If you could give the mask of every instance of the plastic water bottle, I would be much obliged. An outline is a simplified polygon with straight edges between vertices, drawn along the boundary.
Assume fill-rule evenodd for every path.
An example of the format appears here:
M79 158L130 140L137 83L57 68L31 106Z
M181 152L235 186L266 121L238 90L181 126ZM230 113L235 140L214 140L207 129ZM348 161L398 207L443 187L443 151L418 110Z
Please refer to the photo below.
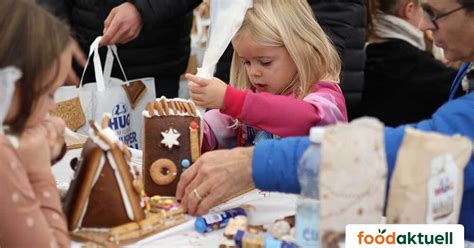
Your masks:
M324 133L324 128L319 127L315 127L310 130L310 140L311 144L309 148L304 152L303 156L300 160L297 170L301 192L297 202L296 227L296 242L298 246L303 248L310 247L312 248L319 247L319 219L320 215L318 179L321 155L321 144Z

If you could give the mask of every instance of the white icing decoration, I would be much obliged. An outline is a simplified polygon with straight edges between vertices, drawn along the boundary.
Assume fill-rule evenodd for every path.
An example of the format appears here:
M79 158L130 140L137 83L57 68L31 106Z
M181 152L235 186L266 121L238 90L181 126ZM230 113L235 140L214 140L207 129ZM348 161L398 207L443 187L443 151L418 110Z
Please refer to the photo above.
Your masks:
M120 141L116 133L112 129L108 127L103 129L98 126L96 122L94 124L100 134L104 136L110 141L115 144L119 147L119 149L123 151L125 146L124 146L123 142ZM102 150L106 151L110 150L110 146L98 135L96 135L96 134L92 128L88 130L88 132L89 136L95 144L99 146Z
M165 132L161 132L161 133L163 137L163 140L160 142L169 148L170 150L173 146L174 145L178 146L181 144L178 142L178 138L179 138L181 134L175 129L171 128Z
M90 194L99 177L105 163L105 159L104 156L101 156L100 158L99 165L95 173L93 181L90 188L87 190L89 191L88 194L90 197ZM74 231L78 230L82 225L82 222L86 212L88 205L89 201L89 197L88 197L85 202L83 207L81 211L81 215L80 216L78 225Z
M90 129L89 128L88 134L89 132L89 136L94 143L99 146L102 150L106 151L110 149L109 145L105 142L97 135L95 134L94 130Z
M124 205L128 216L130 220L135 220L131 204L126 191L124 183L114 159L111 152L107 152L107 156L109 163L114 171L115 177L117 181ZM105 157L101 156L98 168L96 172L91 186L89 190L89 195L93 188L96 183L105 164ZM85 228L81 228L83 219L85 215L89 201L89 197L87 199L82 210L81 209L81 214L78 227L74 231L78 230L80 227L83 231Z
M120 141L118 137L115 132L111 128L107 127L107 128L101 130L101 134L103 135L107 138L113 143L118 144Z
M143 112L142 110L142 116L144 116L146 118L151 118L152 117L149 112L149 111L144 110Z
M125 186L125 184L122 177L121 178L120 172L111 152L107 152L107 156L110 164L115 173L115 177L117 180L124 205L128 216L131 221L135 220L133 211Z

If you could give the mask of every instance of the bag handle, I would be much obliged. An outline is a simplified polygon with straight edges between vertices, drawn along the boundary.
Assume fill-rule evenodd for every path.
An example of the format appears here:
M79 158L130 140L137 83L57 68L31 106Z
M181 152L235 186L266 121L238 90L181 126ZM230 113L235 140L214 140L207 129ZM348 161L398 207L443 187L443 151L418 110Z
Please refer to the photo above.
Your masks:
M110 79L111 73L114 60L114 55L116 57L125 80L128 84L128 80L126 76L122 65L117 52L117 48L115 45L111 45L107 46L108 50L107 52L104 70L102 68L99 51L99 46L102 36L98 36L92 43L89 50L89 54L82 74L80 82L79 87L82 87L84 77L85 73L90 61L91 56L94 55L93 60L95 76L97 86L97 90L101 92L105 90L105 82L109 83Z
M110 80L112 71L112 67L114 62L114 57L115 57L121 70L123 76L126 83L128 84L129 82L124 70L118 54L116 45L110 45L107 52L106 59L104 67L104 74L103 72L104 77L104 81L106 84L111 81Z

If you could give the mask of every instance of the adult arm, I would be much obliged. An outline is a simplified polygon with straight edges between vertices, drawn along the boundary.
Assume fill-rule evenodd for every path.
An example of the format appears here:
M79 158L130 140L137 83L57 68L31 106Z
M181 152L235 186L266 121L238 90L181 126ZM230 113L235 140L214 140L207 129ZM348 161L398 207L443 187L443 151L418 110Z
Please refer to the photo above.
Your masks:
M278 140L268 140L257 143L254 149L252 163L252 176L256 187L262 190L283 192L290 193L299 193L300 189L297 174L297 169L298 163L305 150L310 145L308 137L299 137L295 138L289 138Z
M474 93L465 96L448 102L442 106L433 114L432 118L414 124L402 126L395 128L385 128L385 140L387 160L389 168L389 177L391 177L395 163L398 151L404 136L404 129L408 126L419 130L436 132L447 135L460 134L474 140ZM474 178L474 162L472 156L465 170L465 178ZM466 190L474 188L474 180L464 180L464 189Z

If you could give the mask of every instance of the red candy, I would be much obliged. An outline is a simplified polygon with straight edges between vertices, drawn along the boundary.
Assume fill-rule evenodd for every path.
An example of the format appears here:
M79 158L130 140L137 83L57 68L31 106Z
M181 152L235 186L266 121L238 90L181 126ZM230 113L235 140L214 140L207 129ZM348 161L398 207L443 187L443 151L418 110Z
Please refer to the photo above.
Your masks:
M190 124L190 127L193 129L197 129L198 128L198 124L194 121L193 120Z

